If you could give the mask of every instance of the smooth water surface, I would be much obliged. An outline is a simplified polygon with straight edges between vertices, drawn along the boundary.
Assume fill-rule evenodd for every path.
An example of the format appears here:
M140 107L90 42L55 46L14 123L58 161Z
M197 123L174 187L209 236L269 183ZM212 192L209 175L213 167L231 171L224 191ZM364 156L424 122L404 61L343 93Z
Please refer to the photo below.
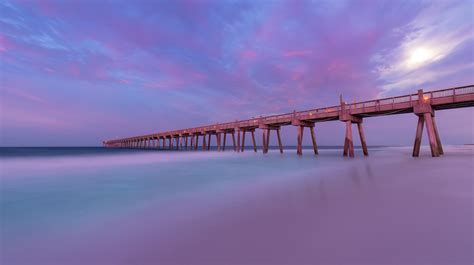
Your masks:
M355 159L343 158L339 149L323 149L317 157L309 149L299 158L294 150L285 150L284 155L272 150L266 155L248 150L243 153L207 151L145 151L93 148L1 149L0 210L1 232L0 236L2 264L319 264L470 264L473 260L473 146L445 146L445 156L431 159L425 146L421 158L411 158L410 148L373 147L368 158L358 152Z

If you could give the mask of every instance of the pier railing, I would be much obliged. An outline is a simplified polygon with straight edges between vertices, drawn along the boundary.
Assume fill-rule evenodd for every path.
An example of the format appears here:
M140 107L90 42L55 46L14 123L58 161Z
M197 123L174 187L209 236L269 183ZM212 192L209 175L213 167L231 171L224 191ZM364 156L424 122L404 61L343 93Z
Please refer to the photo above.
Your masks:
M468 107L474 106L474 85L463 86L423 92L421 89L418 93L358 102L349 103L341 101L340 105L326 107L265 116L255 117L247 119L183 129L112 140L104 141L104 145L109 146L114 146L118 144L140 141L147 139L173 138L192 135L207 135L240 131L252 131L257 128L264 129L279 129L280 126L290 125L305 126L319 122L335 120L347 121L360 124L363 118L381 115L389 115L412 112L418 115L428 112L433 113L434 110L441 109Z

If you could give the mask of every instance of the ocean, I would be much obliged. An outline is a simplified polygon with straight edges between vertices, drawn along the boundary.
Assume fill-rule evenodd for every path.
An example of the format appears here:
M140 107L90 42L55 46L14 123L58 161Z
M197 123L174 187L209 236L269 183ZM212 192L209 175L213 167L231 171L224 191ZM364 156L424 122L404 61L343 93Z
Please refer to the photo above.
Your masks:
M283 155L273 148L267 155L248 149L244 153L209 151L175 151L92 148L0 148L0 264L268 264L473 264L474 146L445 146L445 155L439 158L431 158L428 147L424 146L420 158L411 158L411 147L370 147L368 158L357 149L355 158L342 157L342 147L322 147L317 157L307 147L302 156L296 156L296 148L287 148Z

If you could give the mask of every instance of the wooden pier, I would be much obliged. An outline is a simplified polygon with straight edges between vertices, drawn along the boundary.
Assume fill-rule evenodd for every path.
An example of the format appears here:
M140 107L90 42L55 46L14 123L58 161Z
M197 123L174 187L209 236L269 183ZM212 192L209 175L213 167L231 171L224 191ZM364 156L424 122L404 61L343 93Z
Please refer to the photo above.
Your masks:
M268 153L270 136L273 130L278 140L279 150L283 154L283 146L279 130L283 126L295 126L297 130L297 154L302 156L302 143L305 128L309 128L314 152L317 156L318 152L314 127L316 123L338 120L346 124L343 156L354 157L354 149L352 125L356 123L364 156L368 156L368 151L363 126L363 118L409 113L413 113L418 116L418 121L413 150L413 157L419 156L423 129L426 126L432 156L437 157L444 154L435 119L435 111L474 106L474 85L464 86L426 92L420 90L415 94L406 95L348 104L340 96L340 105L276 115L262 117L185 129L163 132L104 141L102 145L106 147L169 150L198 150L199 142L202 136L202 151L210 150L212 137L215 139L218 151L225 151L227 134L231 136L233 150L237 152L244 152L246 132L250 134L254 152L257 152L255 137L256 128L262 131L263 154Z

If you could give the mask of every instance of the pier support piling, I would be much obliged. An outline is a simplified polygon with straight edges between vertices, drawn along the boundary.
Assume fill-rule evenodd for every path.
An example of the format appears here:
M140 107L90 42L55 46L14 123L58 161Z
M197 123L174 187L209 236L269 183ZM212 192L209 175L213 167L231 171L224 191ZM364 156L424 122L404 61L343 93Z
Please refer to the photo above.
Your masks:
M282 155L283 151L283 147L281 139L280 130L280 128L276 129L277 138L280 152Z
M442 146L439 134L436 123L435 118L435 116L432 117L433 126L436 137L436 139L438 147L438 151L440 155L444 155L444 151Z
M208 152L210 150L211 142L211 133L208 134L207 148Z
M365 138L365 134L363 128L362 122L358 123L357 124L358 130L360 138L360 140L363 151L364 156L368 156L368 150Z
M315 155L318 155L318 148L317 144L314 130L314 126L312 127L310 127L310 132L312 140L313 148Z
M207 149L206 140L206 134L203 135L202 149L203 151Z
M265 155L268 151L267 146L267 139L268 129L263 129L262 134L262 142L263 152Z
M353 123L357 124L362 147L364 156L368 156L368 151L365 139L365 135L362 126L363 118L358 116L352 115L351 110L351 106L355 106L355 103L351 105L347 106L340 95L340 104L339 121L345 122L346 128L345 134L344 145L343 156L348 156L352 158L354 157L354 146L352 128Z
M304 128L309 126L313 145L313 149L315 154L318 154L318 148L317 150L316 140L314 132L314 129L315 123L310 121L305 121L299 120L295 118L292 122L292 125L297 127L297 155L302 155L302 146L303 142Z
M252 130L251 133L252 137L252 141L254 150L254 152L257 152L257 149L255 137L255 130Z
M242 135L241 148L241 152L244 152L245 148L245 137L246 131L244 130L242 130Z
M303 133L304 133L303 126L298 126L297 129L297 155L302 155L302 149Z
M418 117L418 122L413 151L412 157L418 157L419 155L421 144L423 130L424 124L426 127L426 129L430 146L432 157L438 157L444 154L438 130L436 124L435 119L435 115L434 111L431 106L431 98L423 94L423 90L419 89L418 92L418 104L413 107L413 111Z
M226 143L226 138L227 132L224 132L223 139L222 151L225 151Z
M221 151L221 134L222 133L218 132L216 134L217 150L220 151Z
M280 133L280 126L271 126L264 124L260 124L258 128L262 129L262 134L263 138L262 142L263 152L264 154L268 153L269 149L270 135L271 130L275 130L277 135L280 152L281 153L283 153L283 146L281 140ZM254 150L256 150L256 146L254 144Z
M270 133L270 129L267 129L266 138L265 147L266 145L266 153L268 153L269 149Z
M235 133L234 132L230 133L232 134L232 138L233 146L234 151L237 151L236 147L237 149L235 138Z
M240 152L241 144L240 129L236 129L237 137L237 144L236 151L239 152Z
M343 155L345 156L349 155L349 157L354 157L354 149L352 133L352 122L349 120L347 120L346 123L346 130L345 139L344 150Z

